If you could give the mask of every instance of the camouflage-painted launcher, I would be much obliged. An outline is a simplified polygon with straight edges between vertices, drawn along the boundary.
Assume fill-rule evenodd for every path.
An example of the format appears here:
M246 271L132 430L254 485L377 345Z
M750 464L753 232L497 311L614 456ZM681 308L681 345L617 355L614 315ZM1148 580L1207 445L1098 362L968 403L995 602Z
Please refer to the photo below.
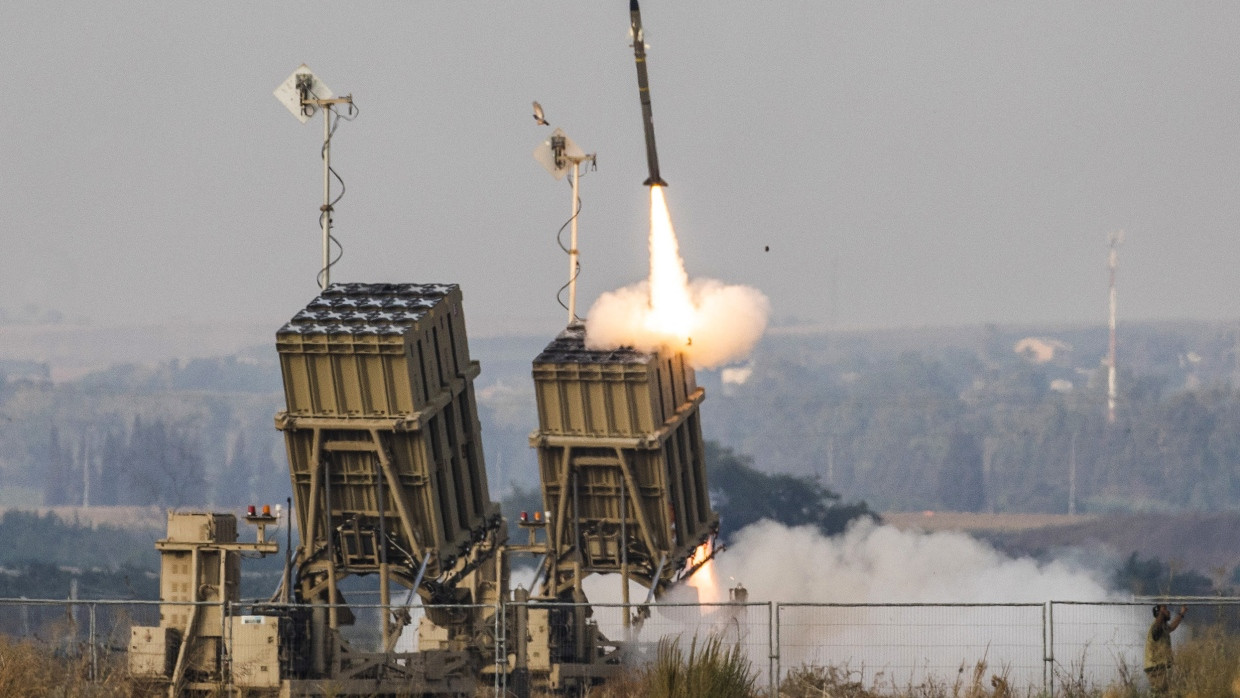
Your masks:
M275 425L285 433L297 519L302 542L298 572L299 597L305 601L335 600L334 584L342 575L380 573L436 602L464 602L461 580L482 563L477 549L485 541L492 545L501 521L498 506L489 497L473 384L480 367L469 355L459 287L445 284L355 284L331 284L276 333L288 409L277 415Z
M580 577L590 573L621 573L659 594L680 577L690 553L718 531L718 515L710 508L699 409L704 393L682 353L643 353L632 349L590 350L584 346L584 330L579 324L562 332L533 362L540 428L529 437L538 454L545 508L550 512L546 533L552 553L544 595L557 599L580 590Z

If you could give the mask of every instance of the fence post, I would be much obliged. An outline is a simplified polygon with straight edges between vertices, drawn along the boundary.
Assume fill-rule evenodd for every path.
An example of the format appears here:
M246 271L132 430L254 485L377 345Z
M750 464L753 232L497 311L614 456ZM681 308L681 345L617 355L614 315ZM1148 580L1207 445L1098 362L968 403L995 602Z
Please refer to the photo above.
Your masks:
M96 604L93 603L89 605L89 615L88 626L89 624L88 638L90 649L90 677L93 682L98 681L99 677L97 663L96 617Z
M494 618L496 675L493 682L493 694L500 697L501 680L500 676L504 669L502 660L506 659L506 653L503 635L503 619L504 599L498 598L495 605L495 610L496 618Z
M223 646L220 648L221 656L220 660L221 664L220 669L224 684L230 691L234 688L233 679L233 664L232 660L235 649L232 633L233 625L228 619L231 612L231 601L225 597L222 604L221 617L222 626L221 631L221 642Z
M1043 635L1044 649L1044 684L1048 690L1048 695L1054 695L1054 688L1054 601L1049 601L1044 605L1043 617L1044 631Z
M779 694L779 681L781 673L780 660L780 618L781 606L777 603L767 601L768 611L768 644L770 648L770 660L768 670L770 682L770 694L772 698L776 698Z

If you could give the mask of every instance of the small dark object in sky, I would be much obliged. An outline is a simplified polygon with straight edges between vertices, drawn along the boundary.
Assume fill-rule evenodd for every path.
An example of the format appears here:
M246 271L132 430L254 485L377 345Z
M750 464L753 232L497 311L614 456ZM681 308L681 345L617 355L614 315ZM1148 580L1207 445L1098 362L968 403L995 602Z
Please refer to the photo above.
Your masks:
M765 252L769 252L770 250L769 244L768 246L765 246L764 249Z
M533 109L533 116L537 125L550 125L545 119L543 110L539 102L535 101L532 103Z

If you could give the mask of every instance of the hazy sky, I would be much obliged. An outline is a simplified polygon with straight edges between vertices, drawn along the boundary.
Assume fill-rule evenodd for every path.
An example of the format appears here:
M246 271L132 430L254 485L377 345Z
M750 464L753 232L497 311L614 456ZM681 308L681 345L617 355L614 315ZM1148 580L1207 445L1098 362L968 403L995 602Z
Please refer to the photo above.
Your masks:
M455 282L463 287L471 333L556 329L566 317L554 300L568 265L554 238L570 209L569 189L535 164L530 152L549 133L530 118L530 100L541 100L550 121L599 158L599 170L583 178L581 303L645 277L648 204L643 143L626 1L333 3L53 3L9 0L0 11L0 86L6 101L0 133L1 308L37 305L97 324L231 319L279 325L318 292L321 121L300 125L270 93L303 61L338 94L352 93L362 112L337 130L332 159L348 188L335 217L345 253L333 280ZM759 287L773 302L775 320L871 327L984 322L1106 321L1106 234L1121 227L1120 314L1128 319L1240 317L1235 281L1240 219L1240 2L771 2L646 0L643 6L661 170L689 274Z

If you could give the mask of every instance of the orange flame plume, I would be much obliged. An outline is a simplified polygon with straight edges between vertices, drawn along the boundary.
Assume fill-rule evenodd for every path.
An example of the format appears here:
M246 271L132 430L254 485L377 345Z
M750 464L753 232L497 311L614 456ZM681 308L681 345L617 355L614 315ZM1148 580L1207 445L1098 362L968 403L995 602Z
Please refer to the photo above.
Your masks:
M708 540L696 548L687 560L685 569L690 570L698 564L702 565L685 581L689 586L697 591L699 603L716 603L724 601L715 567L714 559L710 556L713 551L712 540Z

